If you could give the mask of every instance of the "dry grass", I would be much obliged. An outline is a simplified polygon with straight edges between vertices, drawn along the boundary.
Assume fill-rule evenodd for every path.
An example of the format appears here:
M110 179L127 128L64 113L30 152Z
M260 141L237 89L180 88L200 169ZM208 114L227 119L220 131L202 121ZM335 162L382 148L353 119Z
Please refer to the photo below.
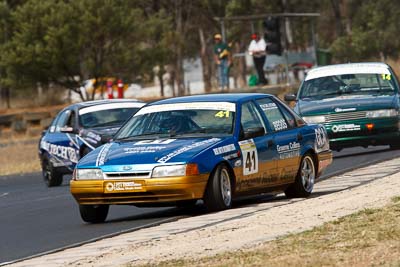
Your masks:
M269 242L251 250L244 250L233 253L228 253L198 260L184 261L172 261L164 262L159 266L350 266L355 267L360 266L400 266L400 197L395 199L393 204L382 209L370 210L370 209L345 217L333 222L327 223L310 231L293 235L274 241Z
M40 166L40 162L38 156L38 142L34 142L35 138L28 143L18 142L4 147L0 147L0 175L19 174L23 173L36 172L41 170Z

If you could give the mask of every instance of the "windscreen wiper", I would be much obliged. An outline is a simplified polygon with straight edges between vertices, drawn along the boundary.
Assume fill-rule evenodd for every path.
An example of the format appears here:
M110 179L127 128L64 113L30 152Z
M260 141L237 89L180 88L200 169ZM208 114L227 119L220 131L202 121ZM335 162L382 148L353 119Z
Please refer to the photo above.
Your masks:
M145 133L132 136L129 136L121 138L115 139L115 141L122 141L131 140L139 138L140 139L141 137L145 137L153 135L167 134L164 132L147 132L149 133Z
M202 133L207 133L206 129L202 129L204 128L200 129L197 129L189 131L181 132L176 132L172 131L168 134L170 134L170 137L179 136L189 135L193 134Z

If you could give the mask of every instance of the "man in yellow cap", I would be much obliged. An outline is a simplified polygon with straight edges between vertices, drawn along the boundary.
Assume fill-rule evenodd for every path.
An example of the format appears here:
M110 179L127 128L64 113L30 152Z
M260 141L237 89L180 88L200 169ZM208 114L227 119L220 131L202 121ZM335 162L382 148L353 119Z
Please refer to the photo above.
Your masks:
M230 54L229 48L227 44L222 41L222 37L221 34L215 34L214 37L215 44L214 47L214 59L218 67L218 72L219 86L221 90L224 90L224 88L229 89L229 67L231 63Z

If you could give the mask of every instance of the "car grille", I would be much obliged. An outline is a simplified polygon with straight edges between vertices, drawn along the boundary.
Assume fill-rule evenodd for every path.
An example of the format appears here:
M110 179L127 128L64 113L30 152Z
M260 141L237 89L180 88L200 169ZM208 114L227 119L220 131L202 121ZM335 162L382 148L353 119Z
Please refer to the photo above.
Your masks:
M338 113L334 113L325 115L325 122L330 123L330 122L334 122L350 120L358 119L362 119L366 118L366 112L364 111L357 111L359 112L354 112Z
M105 173L105 179L124 179L141 178L150 178L150 172L124 172L120 173L118 172L115 172L111 173Z

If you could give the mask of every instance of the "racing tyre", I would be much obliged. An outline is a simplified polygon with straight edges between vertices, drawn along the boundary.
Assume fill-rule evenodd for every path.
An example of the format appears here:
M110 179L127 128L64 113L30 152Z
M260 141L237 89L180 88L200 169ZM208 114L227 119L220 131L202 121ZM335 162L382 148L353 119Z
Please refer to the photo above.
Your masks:
M55 170L55 169L51 163L52 162L46 161L45 161L42 168L43 176L45 182L48 187L59 186L62 184L63 180L63 175Z
M229 169L224 165L219 165L213 172L210 176L206 189L204 199L204 203L208 211L214 211L223 210L231 207L232 203L232 181Z
M109 209L109 205L79 205L80 214L83 221L90 223L100 223L104 222L108 214Z
M308 197L311 193L313 189L315 181L316 173L316 169L313 158L310 154L307 154L302 157L300 167L296 177L295 182L288 187L285 191L285 195L289 198L302 197Z

